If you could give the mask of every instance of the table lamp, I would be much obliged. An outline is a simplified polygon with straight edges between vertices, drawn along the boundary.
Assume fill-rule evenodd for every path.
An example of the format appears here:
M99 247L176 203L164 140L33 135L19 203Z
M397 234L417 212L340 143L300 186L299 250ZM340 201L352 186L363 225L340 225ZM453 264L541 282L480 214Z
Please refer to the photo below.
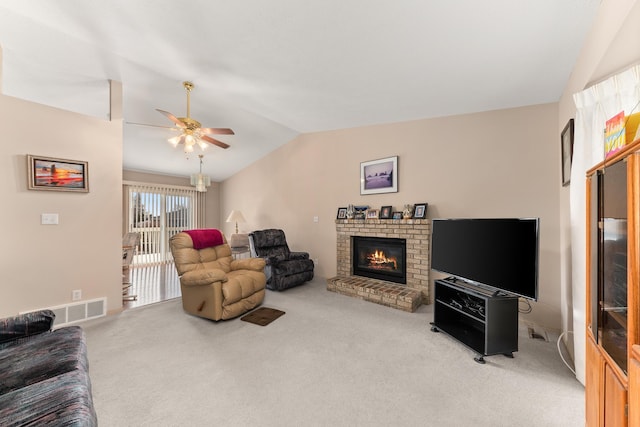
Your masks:
M238 234L238 222L242 223L246 222L246 221L241 212L241 211L232 210L232 211L226 220L226 222L235 222L235 233Z

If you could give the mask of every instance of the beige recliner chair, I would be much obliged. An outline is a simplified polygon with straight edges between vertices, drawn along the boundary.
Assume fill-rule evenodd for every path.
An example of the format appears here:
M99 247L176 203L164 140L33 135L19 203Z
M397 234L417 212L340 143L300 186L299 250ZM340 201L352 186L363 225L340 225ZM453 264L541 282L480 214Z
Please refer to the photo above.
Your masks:
M181 283L183 309L190 314L214 320L223 320L236 317L260 305L264 299L266 279L264 272L265 260L258 258L233 259L231 249L221 231L214 229L204 229L202 230L190 230L178 233L170 238L170 247Z

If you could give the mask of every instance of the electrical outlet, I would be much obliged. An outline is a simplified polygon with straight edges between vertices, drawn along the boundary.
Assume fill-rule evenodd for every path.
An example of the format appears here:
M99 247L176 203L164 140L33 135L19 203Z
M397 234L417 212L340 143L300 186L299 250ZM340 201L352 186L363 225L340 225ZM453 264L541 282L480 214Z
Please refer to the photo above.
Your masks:
M317 258L313 258L314 265L317 266L319 265L319 259Z
M82 291L80 290L73 290L72 293L72 301L77 301L81 300L82 296Z

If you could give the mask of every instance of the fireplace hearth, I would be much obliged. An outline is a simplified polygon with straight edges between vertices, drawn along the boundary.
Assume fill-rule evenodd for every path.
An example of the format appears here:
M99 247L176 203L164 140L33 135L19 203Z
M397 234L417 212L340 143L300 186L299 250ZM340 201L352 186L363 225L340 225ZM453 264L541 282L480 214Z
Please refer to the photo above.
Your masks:
M398 220L384 219L335 219L337 238L336 244L337 260L336 276L327 279L327 290L367 301L401 310L413 312L423 303L430 304L429 283L430 257L429 253L430 231L430 219L402 219ZM378 279L354 275L352 258L353 252L352 246L353 236L403 239L406 243L406 255L404 259L406 284L402 284L385 279ZM385 253L385 258L392 258L392 254Z
M406 284L406 240L397 238L352 236L352 252L353 275L389 281L401 284Z

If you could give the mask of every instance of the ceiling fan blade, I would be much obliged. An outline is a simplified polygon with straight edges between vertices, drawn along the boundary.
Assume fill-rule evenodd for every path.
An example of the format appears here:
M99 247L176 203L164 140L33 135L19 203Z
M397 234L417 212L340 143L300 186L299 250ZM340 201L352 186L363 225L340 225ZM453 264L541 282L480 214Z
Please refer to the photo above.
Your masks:
M234 131L228 128L200 128L203 134L218 134L235 135Z
M175 126L164 126L151 124L132 122L126 122L126 124L135 125L145 126L152 127L160 128L172 130L177 130Z
M163 110L157 109L155 110L159 112L160 112L172 121L178 126L182 128L186 128L186 125L175 116L171 113Z
M204 135L199 138L219 147L226 149L230 147L229 145L225 143L210 137L206 135Z

